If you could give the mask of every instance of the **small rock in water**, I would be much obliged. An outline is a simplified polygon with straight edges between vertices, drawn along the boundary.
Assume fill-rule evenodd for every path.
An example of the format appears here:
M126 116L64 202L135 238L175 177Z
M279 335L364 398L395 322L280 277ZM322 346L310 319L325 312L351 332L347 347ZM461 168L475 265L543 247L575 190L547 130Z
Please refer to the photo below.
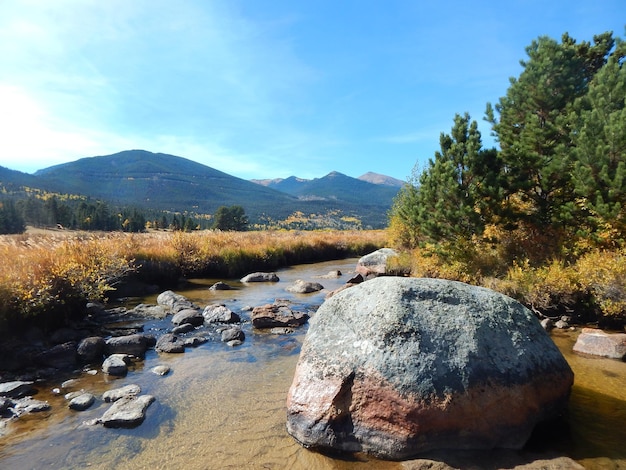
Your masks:
M65 389L70 388L76 387L79 383L80 381L77 379L70 379L65 381L61 384L61 388Z
M210 305L206 306L202 314L204 318L207 323L236 323L242 320L240 318L236 313L232 312L229 308L222 304L217 304L215 305Z
M169 366L163 365L157 365L151 369L151 372L157 375L163 376L168 374L171 370Z
M14 407L15 414L19 416L29 413L38 413L44 411L48 411L51 407L49 403L45 401L38 400L28 397L17 400Z
M289 292L296 293L300 293L302 294L316 292L321 290L325 287L319 283L301 280L302 279L297 279L293 284L289 286L285 289Z
M158 352L169 353L183 353L185 349L185 345L183 341L174 334L166 333L160 337L157 341L155 348Z
M212 290L228 290L232 289L232 287L225 283L221 281L218 281L218 282L212 285L209 289Z
M138 395L141 393L141 389L139 385L134 384L130 384L123 387L118 388L110 390L104 393L102 397L105 402L114 402L122 398L133 397Z
M239 281L243 283L252 282L278 282L279 278L275 273L255 272L257 273L252 273L245 276Z
M103 363L102 368L103 372L110 375L119 376L123 376L127 374L128 370L128 362L130 362L130 358L124 354L113 354L105 359Z
M221 332L221 341L224 342L237 341L241 342L245 339L245 335L243 331L237 327L233 327L235 328L230 328L226 329Z
M193 337L185 338L183 342L185 346L195 347L208 341L208 338L207 338L203 336L191 336Z
M111 427L115 428L124 427L128 428L137 426L143 422L145 418L145 413L148 406L156 399L150 395L144 395L137 397L131 397L123 398L115 402L103 415L99 421L106 427Z
M82 393L77 396L71 399L69 403L69 408L78 411L83 411L87 409L92 406L95 401L95 397L90 393Z

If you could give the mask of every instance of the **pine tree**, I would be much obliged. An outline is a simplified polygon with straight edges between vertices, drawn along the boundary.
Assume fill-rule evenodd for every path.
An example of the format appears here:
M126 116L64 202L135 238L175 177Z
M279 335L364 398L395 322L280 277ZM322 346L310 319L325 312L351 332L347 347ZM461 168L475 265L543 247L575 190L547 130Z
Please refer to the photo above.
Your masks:
M574 100L585 94L589 82L604 64L614 43L611 32L594 37L594 45L584 42L579 44L567 34L563 35L561 43L547 37L542 37L535 41L526 49L529 59L520 63L524 68L518 80L513 78L505 96L501 98L495 108L499 115L499 122L491 105L487 105L487 120L491 122L494 134L500 144L506 182L503 186L509 207L514 210L516 217L542 228L562 226L570 218L561 210L575 199L570 176L573 164L571 131L567 117Z
M481 134L478 130L476 121L470 121L470 115L466 113L462 116L457 114L450 135L441 133L440 140L441 151L435 153L434 159L430 159L427 167L418 178L416 185L408 184L400 193L395 202L391 215L406 225L406 229L410 236L404 241L408 244L429 243L462 243L471 239L475 235L481 236L486 223L492 219L497 210L498 200L500 166L497 153L494 149L486 150L482 148Z
M573 177L576 192L584 209L588 210L592 230L600 230L608 225L617 230L622 238L626 236L626 69L622 61L626 55L626 43L618 41L616 49L611 55L606 65L598 72L590 83L588 92L576 102L575 109L571 114L572 127L574 128L575 159Z

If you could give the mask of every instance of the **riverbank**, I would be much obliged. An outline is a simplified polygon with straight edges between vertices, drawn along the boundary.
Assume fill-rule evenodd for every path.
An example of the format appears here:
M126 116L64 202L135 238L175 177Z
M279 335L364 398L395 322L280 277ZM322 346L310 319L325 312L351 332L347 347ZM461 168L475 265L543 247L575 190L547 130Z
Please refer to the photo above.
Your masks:
M58 230L46 231L35 230L21 235L5 235L0 237L0 256L9 261L0 272L0 335L17 327L36 324L45 330L50 330L84 315L84 307L87 301L101 301L126 295L130 292L142 294L155 289L176 286L182 278L197 277L237 277L256 270L272 270L289 265L358 256L385 246L385 231L314 231L310 232L290 231L230 232L209 231L195 232L174 232L156 231L139 234L82 232ZM130 284L130 289L123 288Z

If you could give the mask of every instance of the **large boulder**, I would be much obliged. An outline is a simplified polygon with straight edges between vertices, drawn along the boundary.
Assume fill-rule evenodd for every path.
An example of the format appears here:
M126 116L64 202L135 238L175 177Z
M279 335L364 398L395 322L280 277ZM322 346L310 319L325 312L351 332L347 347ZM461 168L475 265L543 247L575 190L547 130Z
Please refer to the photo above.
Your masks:
M357 263L355 270L357 273L362 275L363 277L383 275L387 273L387 263L389 259L399 255L396 251L390 248L382 248L360 258Z
M512 299L487 289L446 280L388 277L379 277L345 290L325 301L314 316L306 336L287 401L287 429L292 436L306 447L353 452L368 452L384 458L402 459L433 449L467 449L522 448L537 423L556 417L567 404L573 380L573 373L558 349L530 311Z
M597 356L623 360L626 356L626 333L607 333L599 329L583 328L573 348L575 352Z

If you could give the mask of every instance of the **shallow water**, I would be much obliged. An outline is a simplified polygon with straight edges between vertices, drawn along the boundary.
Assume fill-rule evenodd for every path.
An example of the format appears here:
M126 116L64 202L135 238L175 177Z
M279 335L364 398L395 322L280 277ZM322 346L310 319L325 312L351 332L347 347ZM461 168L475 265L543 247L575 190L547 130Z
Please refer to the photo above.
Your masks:
M214 469L245 468L334 469L402 469L400 462L385 462L366 456L342 460L306 450L294 441L285 431L285 401L306 327L288 336L255 331L248 322L244 326L247 341L233 349L218 341L212 341L181 354L159 355L152 350L124 379L109 379L102 374L74 374L79 379L72 389L85 389L99 396L107 389L131 383L139 383L144 393L155 395L156 401L148 408L146 422L134 429L112 429L83 425L85 421L101 416L107 405L100 401L86 412L74 412L68 409L65 399L48 392L62 382L46 384L36 398L50 401L54 411L11 424L11 433L0 439L0 468L41 469L109 468L132 469L157 468ZM560 332L553 337L577 375L565 424L534 437L528 450L568 455L588 468L626 468L626 364L619 361L582 357L571 352L576 332ZM356 259L297 266L277 272L282 281L272 284L261 283L244 286L234 281L226 281L237 290L212 292L206 288L217 280L195 280L190 290L176 290L200 305L219 302L239 313L244 306L271 302L276 298L290 299L304 310L313 310L322 302L326 292L344 284L351 275ZM326 287L320 294L291 295L283 289L296 279L315 280ZM155 376L149 369L158 364L168 364L173 371L165 377ZM147 323L146 331L163 329L170 325L168 320ZM318 279L335 268L344 274L339 279ZM153 303L155 299L141 299Z

